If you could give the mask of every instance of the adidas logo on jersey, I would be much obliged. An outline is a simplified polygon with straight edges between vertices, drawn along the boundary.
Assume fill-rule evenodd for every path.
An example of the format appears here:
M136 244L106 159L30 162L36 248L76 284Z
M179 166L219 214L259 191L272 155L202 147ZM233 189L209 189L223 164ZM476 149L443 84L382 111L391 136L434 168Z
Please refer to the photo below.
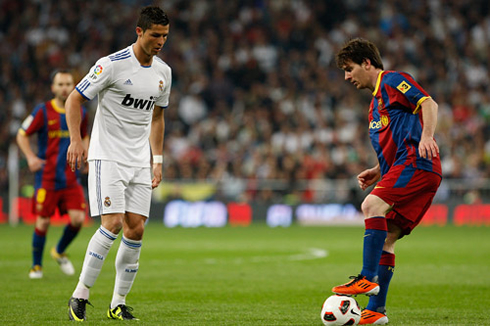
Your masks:
M136 108L136 109L147 110L147 111L153 109L153 108L155 101L153 101L153 97L150 97L150 100L146 100L133 98L132 99L131 94L127 94L121 103L121 104L125 106Z
M130 79L127 79L124 83L124 85L133 85Z

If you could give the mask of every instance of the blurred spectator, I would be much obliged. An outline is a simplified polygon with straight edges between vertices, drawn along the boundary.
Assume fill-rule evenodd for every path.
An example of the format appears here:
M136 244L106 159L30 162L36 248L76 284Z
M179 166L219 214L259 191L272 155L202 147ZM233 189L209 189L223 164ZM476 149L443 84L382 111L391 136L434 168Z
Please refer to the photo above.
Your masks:
M165 176L166 180L195 179L222 182L225 189L221 192L227 199L248 198L251 194L263 201L277 201L278 193L271 194L271 188L255 189L244 195L246 185L259 187L259 180L275 180L289 187L306 187L306 192L289 188L280 195L303 200L321 201L326 199L314 182L326 179L350 179L376 160L365 129L370 93L354 92L353 86L342 82L343 74L332 61L335 52L349 37L360 36L379 44L386 68L401 67L414 76L439 104L439 127L436 133L446 178L490 178L490 95L488 54L490 50L490 3L484 0L462 1L437 0L409 2L401 0L362 1L268 0L250 1L202 0L196 1L170 0L160 2L172 19L169 39L162 55L173 69L173 90L170 106L166 111ZM49 73L56 67L72 69L79 78L99 57L113 52L137 37L122 27L132 22L134 11L149 1L53 1L18 0L0 2L0 39L3 45L0 51L0 185L7 182L5 158L19 124L36 103L46 100ZM316 189L316 194L309 193L308 185Z

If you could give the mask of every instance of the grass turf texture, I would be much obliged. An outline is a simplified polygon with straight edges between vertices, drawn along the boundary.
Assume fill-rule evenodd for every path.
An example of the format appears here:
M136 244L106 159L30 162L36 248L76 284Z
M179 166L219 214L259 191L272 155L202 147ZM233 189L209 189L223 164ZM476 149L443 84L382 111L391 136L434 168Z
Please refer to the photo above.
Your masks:
M320 312L322 303L331 294L330 287L348 281L347 277L358 273L361 267L362 237L364 230L359 227L295 227L271 229L261 224L246 228L196 229L168 229L153 221L147 226L138 276L127 301L142 324L149 325L321 325ZM419 227L410 236L403 239L397 244L396 270L392 283L388 300L388 315L391 325L489 325L490 287L488 280L490 269L490 228L448 227ZM76 269L76 277L63 275L49 255L49 249L54 246L62 231L62 227L52 227L49 232L44 257L44 279L31 281L27 275L31 262L30 250L33 227L20 225L14 228L0 224L0 237L2 245L0 256L1 278L0 323L4 325L53 325L68 324L67 303L77 281L87 243L97 227L98 221L93 227L85 228L68 250ZM95 307L87 306L87 321L93 324L112 324L121 322L107 319L106 312L111 299L114 280L114 260L120 237L112 249L92 292L90 300ZM359 295L357 299L361 306L367 306L367 298Z

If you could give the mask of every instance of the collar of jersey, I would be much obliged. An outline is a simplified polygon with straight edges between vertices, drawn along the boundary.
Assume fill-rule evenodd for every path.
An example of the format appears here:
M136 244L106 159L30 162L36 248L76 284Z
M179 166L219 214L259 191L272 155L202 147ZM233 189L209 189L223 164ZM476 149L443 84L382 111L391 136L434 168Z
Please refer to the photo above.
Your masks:
M136 57L134 51L133 46L134 48L135 43L134 43L129 47L131 48L130 52L131 50L131 55L139 66L143 68L151 68L152 65L151 64L147 66L143 65L141 65L141 64Z
M384 71L383 70L379 72L377 79L375 88L372 94L373 94L374 97L378 91L381 80L381 75Z
M55 99L52 99L51 102L53 109L57 112L63 114L67 113L66 112L64 108L59 108L61 107L57 106Z

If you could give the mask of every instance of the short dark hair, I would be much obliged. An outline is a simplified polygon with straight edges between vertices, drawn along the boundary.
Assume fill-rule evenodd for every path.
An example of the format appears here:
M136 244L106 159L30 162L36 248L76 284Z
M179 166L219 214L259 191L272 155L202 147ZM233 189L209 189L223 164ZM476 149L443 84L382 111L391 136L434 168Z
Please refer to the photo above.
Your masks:
M348 41L336 55L336 64L341 70L348 62L352 61L352 62L360 65L368 58L373 66L380 69L384 69L380 53L378 49L375 44L365 39L361 38L355 38Z
M141 9L139 18L137 23L137 27L141 27L144 31L152 27L153 24L165 26L169 24L169 20L167 14L160 8L156 6L148 6Z
M50 77L51 84L55 83L54 82L54 80L57 74L61 73L64 74L69 74L73 76L71 72L69 70L65 69L56 69L51 72Z

